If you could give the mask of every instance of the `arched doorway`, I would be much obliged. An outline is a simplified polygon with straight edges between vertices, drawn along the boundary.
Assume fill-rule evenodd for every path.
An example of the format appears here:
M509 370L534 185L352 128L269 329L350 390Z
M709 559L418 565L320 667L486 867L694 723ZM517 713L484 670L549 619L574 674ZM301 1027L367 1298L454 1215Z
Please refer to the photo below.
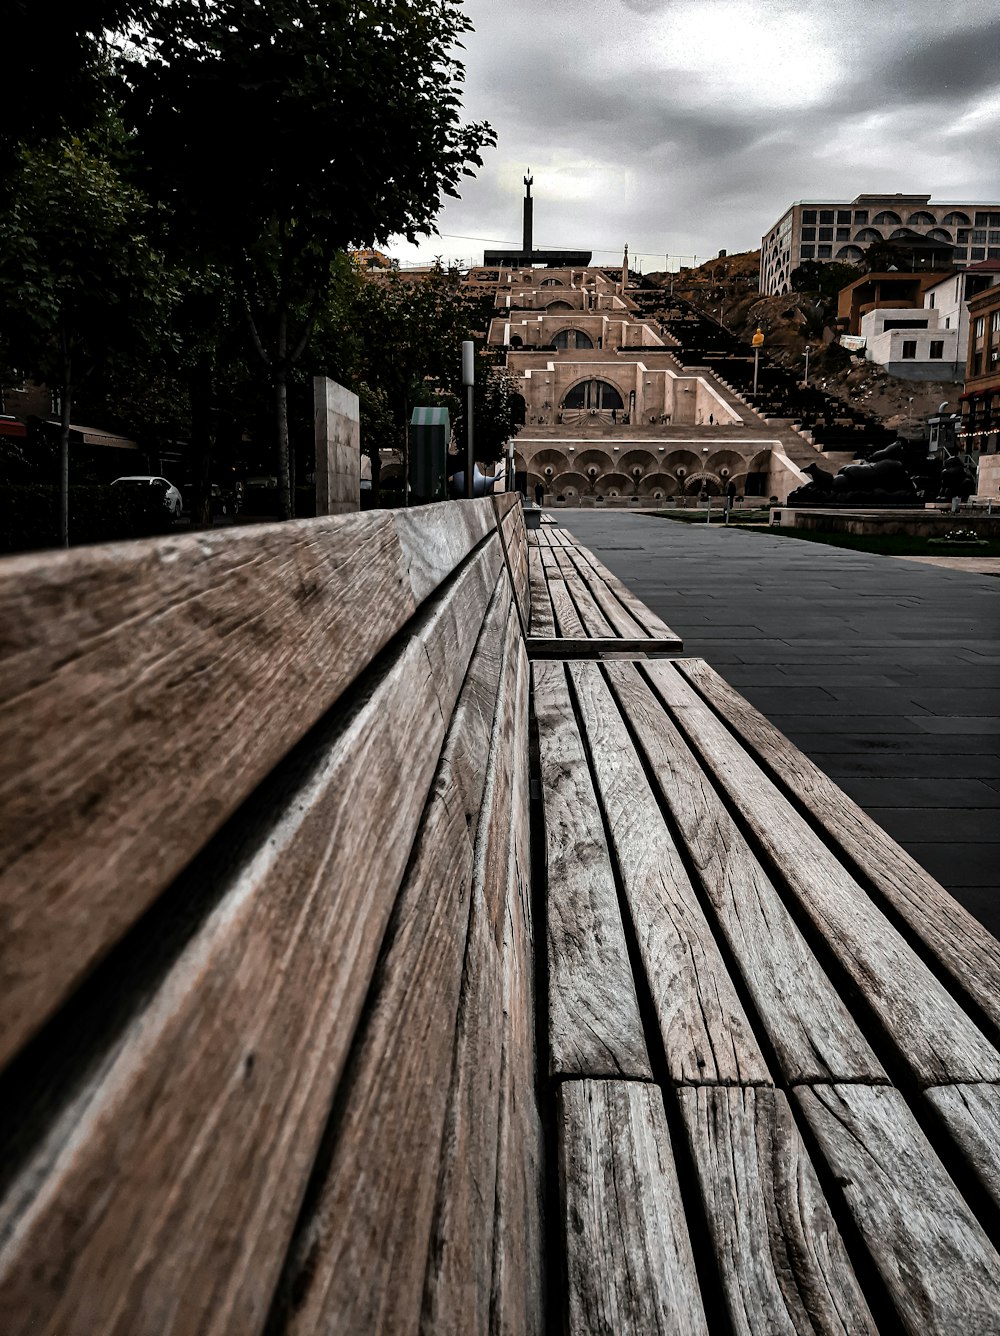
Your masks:
M565 329L559 331L552 340L552 346L557 349L586 349L593 348L593 342L589 335L580 329Z
M621 410L625 407L620 392L609 382L597 379L592 379L579 383L571 388L565 397L563 404L564 409L590 409Z

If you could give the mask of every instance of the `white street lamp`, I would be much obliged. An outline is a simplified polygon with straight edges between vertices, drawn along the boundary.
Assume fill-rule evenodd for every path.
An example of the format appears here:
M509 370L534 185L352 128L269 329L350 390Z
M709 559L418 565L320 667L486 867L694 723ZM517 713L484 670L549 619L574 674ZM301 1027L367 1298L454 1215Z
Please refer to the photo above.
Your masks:
M758 380L759 358L760 349L764 342L764 335L759 325L752 339L752 344L754 351L754 364L753 397L756 401L758 386Z

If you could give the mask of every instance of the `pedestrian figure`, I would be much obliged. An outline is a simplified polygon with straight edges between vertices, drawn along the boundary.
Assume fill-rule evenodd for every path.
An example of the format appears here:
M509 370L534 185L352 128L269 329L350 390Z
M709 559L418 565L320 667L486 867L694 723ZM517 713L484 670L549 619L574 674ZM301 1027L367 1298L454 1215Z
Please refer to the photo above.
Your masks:
M714 414L710 413L709 419L709 423L710 425L714 425Z
M611 420L613 424L617 424L617 409L612 407L611 414Z
M544 496L544 486L541 482L537 482L534 489L536 505L540 506L543 504Z

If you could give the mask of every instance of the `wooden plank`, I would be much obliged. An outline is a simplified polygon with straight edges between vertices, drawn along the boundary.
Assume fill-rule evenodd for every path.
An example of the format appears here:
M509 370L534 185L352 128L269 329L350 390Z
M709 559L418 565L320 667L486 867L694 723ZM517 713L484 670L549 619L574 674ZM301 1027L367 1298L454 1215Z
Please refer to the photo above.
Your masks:
M543 568L545 572L558 635L582 638L587 638L587 633L561 573L555 563L555 556L551 552L547 553L543 550Z
M538 547L530 547L529 552L529 575L531 587L531 619L529 630L530 636L554 637L556 628L552 604Z
M544 1313L542 1207L543 1152L541 1122L536 1098L537 1068L535 1044L534 941L531 900L530 857L528 723L528 688L530 669L523 645L518 646L518 707L513 738L514 766L511 815L511 858L507 880L503 948L503 1046L500 1079L500 1113L490 1330L498 1336L544 1336Z
M530 622L530 591L528 582L527 547L522 508L516 496L512 500L505 500L513 494L501 494L494 499L507 562L514 588L523 632L527 635Z
M1000 1088L994 1085L938 1086L923 1093L925 1098L945 1127L968 1167L996 1208L1000 1210Z
M712 1248L720 1269L722 1300L735 1336L812 1336L817 1333L859 1336L877 1331L783 1090L700 1087L681 1090L678 1095L709 1228Z
M557 658L594 657L605 654L632 655L643 658L672 655L682 650L682 641L655 641L645 638L630 641L619 637L602 638L579 635L557 636L553 637L533 636L529 638L529 649L532 657L553 657ZM549 586L552 590L561 587L556 583Z
M564 551L556 554L566 588L572 599L584 628L584 632L589 636L612 639L616 637L615 629L608 621L570 559L568 553Z
M655 639L673 640L678 638L675 632L656 614L645 604L587 548L579 546L579 556L589 564L599 579L603 582L618 601L644 629L649 636Z
M679 723L686 739L747 826L772 866L781 876L874 1015L919 1086L1000 1080L1000 1056L857 882L672 665L651 661L642 668Z
M569 1081L559 1085L557 1106L560 1183L567 1284L567 1332L621 1336L704 1336L708 1330L661 1095L656 1087L621 1081Z
M491 528L494 511L488 501L243 528L5 559L0 572L0 734L6 740L0 771L0 972L5 1002L0 1019L0 1063L20 1046L288 751L326 711L428 596Z
M475 676L481 672L491 681L495 645L487 646L483 665L472 664L449 731L409 874L403 886L373 985L366 1020L357 1037L338 1098L335 1138L318 1180L314 1174L306 1212L290 1250L277 1311L289 1336L332 1330L410 1332L419 1324L448 1101L474 869L481 883L483 849L509 840L514 745L518 720L526 713L517 703L517 620L492 617L486 631L500 637L503 661L488 721L480 714ZM475 860L466 813L482 799L483 829ZM502 576L500 612L512 612L510 584ZM469 766L469 734L479 768ZM527 679L521 672L521 694L526 697Z
M645 627L625 610L605 581L600 578L580 550L569 550L568 555L577 573L615 634L628 639L639 639L648 638Z
M781 787L809 809L810 816L901 918L913 937L923 942L948 976L949 984L973 1001L984 1017L993 1043L1000 1044L1000 943L847 795L705 662L696 658L679 665L679 670L722 717Z
M794 1095L836 1180L846 1204L897 1311L899 1329L915 1336L953 1336L960 1332L995 1332L1000 1311L1000 1258L924 1136L899 1092L890 1087L840 1086L799 1088Z
M76 1331L128 1336L135 1331L257 1332L264 1317L365 996L451 716L502 562L496 538L468 564L442 600L419 619L400 651L346 719L331 720L297 759L257 794L229 839L218 842L189 874L191 896L218 887L206 919L151 994L73 1087L63 1092L31 1151L16 1168L0 1210L0 1312L16 1315L4 1334ZM172 892L181 906L188 892L184 882Z
M550 1071L552 1075L621 1076L650 1079L651 1075L613 873L599 808L561 663L533 664L533 696L538 729L548 885L547 905Z
M641 743L663 801L693 864L719 929L728 944L748 994L766 1032L785 1081L887 1080L882 1067L823 969L693 753L635 666L614 662L605 671L621 709Z
M671 1080L680 1083L771 1083L771 1076L673 840L614 701L596 662L572 664L569 670L631 916L666 1055Z

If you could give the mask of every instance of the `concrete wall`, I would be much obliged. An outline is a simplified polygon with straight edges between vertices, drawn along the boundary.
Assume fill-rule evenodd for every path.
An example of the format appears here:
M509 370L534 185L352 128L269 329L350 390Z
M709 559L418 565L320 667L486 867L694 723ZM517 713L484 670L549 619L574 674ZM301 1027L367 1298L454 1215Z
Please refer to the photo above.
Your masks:
M977 497L996 499L1000 493L1000 454L980 455L978 467Z
M360 509L360 489L361 473L359 400L357 395L327 377L314 377L315 448L316 452L316 515L349 513Z

